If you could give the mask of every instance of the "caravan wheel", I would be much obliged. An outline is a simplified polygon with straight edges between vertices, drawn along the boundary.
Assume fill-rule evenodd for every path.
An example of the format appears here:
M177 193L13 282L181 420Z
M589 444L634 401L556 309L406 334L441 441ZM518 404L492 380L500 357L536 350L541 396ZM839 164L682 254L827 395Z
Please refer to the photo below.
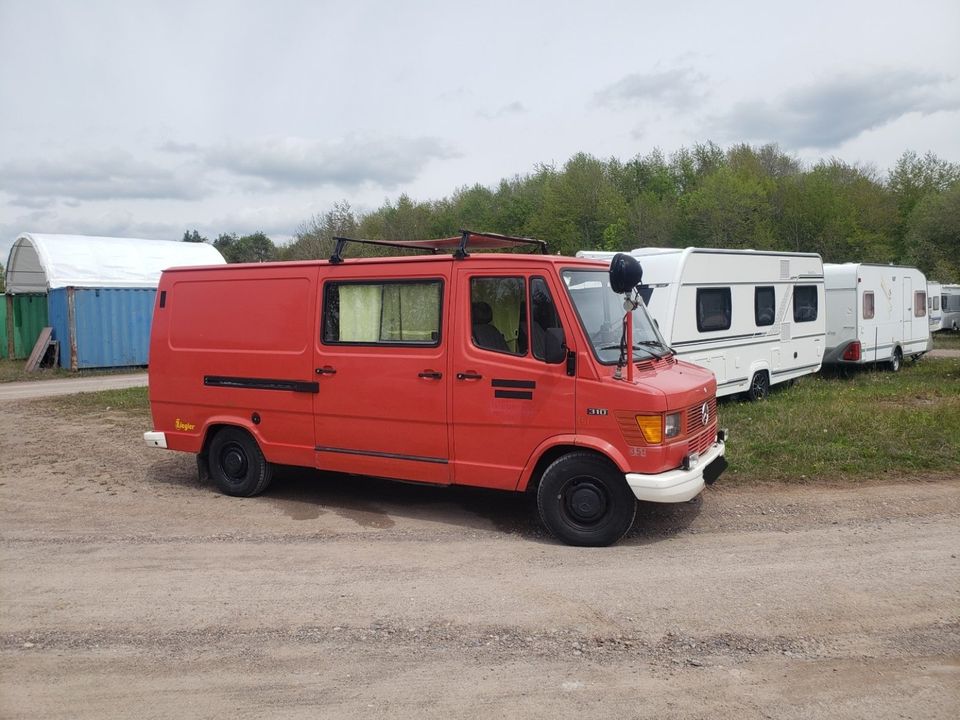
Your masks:
M754 375L751 381L750 387L747 393L750 400L755 401L766 399L769 394L770 386L769 376L766 371L757 371Z
M889 363L889 367L892 372L896 372L900 370L902 363L902 353L900 348L895 348L894 353Z

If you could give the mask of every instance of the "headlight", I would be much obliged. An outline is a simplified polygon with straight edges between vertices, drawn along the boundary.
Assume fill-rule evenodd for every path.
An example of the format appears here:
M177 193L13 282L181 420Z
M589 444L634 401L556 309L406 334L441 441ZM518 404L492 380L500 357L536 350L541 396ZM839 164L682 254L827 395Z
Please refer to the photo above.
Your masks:
M664 423L664 434L666 438L676 437L680 431L680 413L673 413L665 416Z

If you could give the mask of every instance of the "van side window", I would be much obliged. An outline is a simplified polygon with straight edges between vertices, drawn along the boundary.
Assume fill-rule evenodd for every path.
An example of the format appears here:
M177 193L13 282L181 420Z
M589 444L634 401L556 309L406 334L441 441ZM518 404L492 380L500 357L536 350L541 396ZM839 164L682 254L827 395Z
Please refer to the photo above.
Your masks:
M773 325L775 318L775 288L772 286L755 287L755 322L758 327Z
M438 280L416 281L346 282L329 282L325 284L322 338L325 344L405 344L437 346L440 340L442 281Z
M815 286L794 286L793 291L793 314L794 322L808 322L817 320L818 313L817 290Z
M865 291L863 294L863 304L862 313L863 319L872 319L875 315L875 299L873 291Z
M697 328L699 332L706 332L730 329L731 323L731 288L697 288L696 295Z
M914 296L914 317L924 317L926 314L926 292L922 291L915 291Z
M470 282L471 318L471 331L473 342L478 348L515 355L526 355L526 337L520 343L521 319L525 320L524 298L526 293L525 280L521 277L473 277Z
M540 277L532 277L530 283L531 310L530 323L530 340L533 356L539 360L552 363L559 363L565 360L564 344L565 338L562 326L549 288L544 278Z

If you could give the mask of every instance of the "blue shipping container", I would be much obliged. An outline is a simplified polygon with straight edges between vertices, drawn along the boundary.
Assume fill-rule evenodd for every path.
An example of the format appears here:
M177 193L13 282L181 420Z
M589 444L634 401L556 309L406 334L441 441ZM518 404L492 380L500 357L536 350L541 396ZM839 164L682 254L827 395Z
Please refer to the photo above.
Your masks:
M56 288L48 292L49 323L53 328L53 339L59 341L60 367L73 369L107 367L140 366L147 364L150 332L156 288Z

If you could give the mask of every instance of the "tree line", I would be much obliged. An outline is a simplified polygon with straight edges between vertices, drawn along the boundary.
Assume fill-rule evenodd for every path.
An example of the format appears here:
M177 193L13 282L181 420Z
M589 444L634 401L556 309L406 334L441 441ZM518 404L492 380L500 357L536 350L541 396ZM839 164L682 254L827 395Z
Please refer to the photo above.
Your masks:
M530 173L501 180L497 187L465 186L440 200L416 201L405 194L368 213L356 212L344 201L304 222L290 244L278 247L262 233L247 236L221 235L213 242L229 262L326 258L332 253L334 236L402 240L454 236L463 228L546 239L552 253L573 254L582 249L624 250L643 246L745 248L819 253L827 263L852 261L906 264L920 268L932 281L960 282L960 166L931 154L904 153L884 178L875 169L834 158L806 166L774 145L737 145L725 150L710 142L679 150L668 157L658 150L631 160L601 159L580 152L560 167L539 165ZM194 231L185 233L184 240L205 240Z

